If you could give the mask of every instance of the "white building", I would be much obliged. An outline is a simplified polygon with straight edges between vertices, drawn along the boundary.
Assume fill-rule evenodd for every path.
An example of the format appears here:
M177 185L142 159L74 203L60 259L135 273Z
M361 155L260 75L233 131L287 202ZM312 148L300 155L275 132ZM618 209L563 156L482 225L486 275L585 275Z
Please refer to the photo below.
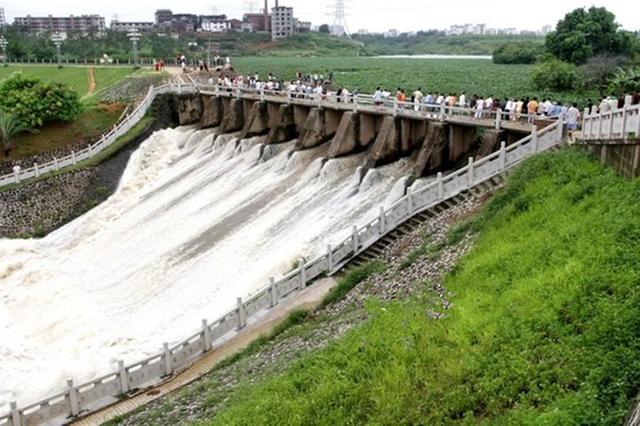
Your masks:
M295 30L295 24L293 14L293 8L291 7L280 6L272 8L271 19L272 39L275 40L288 37L294 34Z
M124 22L116 20L112 20L110 26L112 31L124 32L128 32L132 30L136 29L140 31L150 31L154 30L155 26L155 22Z
M400 34L398 30L396 29L392 29L383 34L385 38L395 38L399 37Z
M200 26L200 30L206 32L211 32L218 33L225 32L229 31L231 27L229 21L225 20L213 20L203 19Z

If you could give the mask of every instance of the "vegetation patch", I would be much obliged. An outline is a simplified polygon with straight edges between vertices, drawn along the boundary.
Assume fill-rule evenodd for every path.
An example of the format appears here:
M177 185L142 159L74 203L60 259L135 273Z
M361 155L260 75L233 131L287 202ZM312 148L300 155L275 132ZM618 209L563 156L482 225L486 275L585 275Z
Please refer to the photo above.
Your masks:
M325 307L343 299L353 288L373 274L383 272L386 268L385 264L380 261L373 261L360 266L349 269L345 275L340 279L335 287L326 295L321 304L321 308Z
M640 181L625 181L578 152L567 150L530 159L511 177L506 189L493 199L467 231L476 229L479 233L476 245L460 264L456 274L448 277L445 286L454 293L453 307L443 320L431 320L426 312L430 299L424 296L387 304L369 302L370 320L330 346L296 362L284 374L272 375L255 385L248 384L234 392L229 406L213 420L218 424L471 424L621 424L640 386L640 253L637 249L640 243ZM452 234L464 235L463 229Z

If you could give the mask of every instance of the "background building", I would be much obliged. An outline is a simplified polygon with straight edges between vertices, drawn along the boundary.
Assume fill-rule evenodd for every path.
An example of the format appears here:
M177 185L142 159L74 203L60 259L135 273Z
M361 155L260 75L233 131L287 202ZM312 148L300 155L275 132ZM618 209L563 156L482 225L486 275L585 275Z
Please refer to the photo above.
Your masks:
M226 15L212 15L208 16L200 16L200 30L207 32L228 32L231 28L231 24Z
M272 8L271 19L271 23L272 39L275 40L288 37L294 34L295 30L295 25L293 15L293 7L277 6Z
M110 26L111 30L121 32L128 32L134 29L138 29L140 31L152 31L156 28L154 22L121 22L116 20L112 20Z
M25 17L16 17L14 23L19 26L27 29L31 32L36 34L59 32L65 34L75 32L85 35L92 34L104 34L106 29L105 18L98 15L87 15L63 17L54 17L50 15L46 17L33 17L29 15Z

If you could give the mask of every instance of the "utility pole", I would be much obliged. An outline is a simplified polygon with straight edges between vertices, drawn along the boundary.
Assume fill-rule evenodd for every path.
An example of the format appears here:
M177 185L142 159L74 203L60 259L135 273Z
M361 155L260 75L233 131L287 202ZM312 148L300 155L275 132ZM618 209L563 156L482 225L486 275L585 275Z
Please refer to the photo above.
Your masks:
M64 38L61 33L57 32L52 35L51 39L56 47L57 55L57 63L58 67L62 67L61 54L61 46L64 39Z
M1 35L0 38L0 48L2 49L3 57L3 64L5 67L8 66L7 59L7 55L6 51L8 44L8 42L4 36L5 35Z
M134 64L134 67L138 65L138 42L139 42L141 38L141 34L137 28L133 28L127 35L128 39L129 38L132 43L132 48Z

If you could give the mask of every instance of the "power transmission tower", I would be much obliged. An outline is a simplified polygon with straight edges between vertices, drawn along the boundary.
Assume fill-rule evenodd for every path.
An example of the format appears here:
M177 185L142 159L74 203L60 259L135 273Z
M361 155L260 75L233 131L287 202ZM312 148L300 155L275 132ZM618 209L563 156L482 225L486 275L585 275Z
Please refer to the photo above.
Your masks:
M253 0L245 0L244 3L244 8L247 13L253 14L257 9L257 1Z
M334 0L333 11L334 21L333 26L331 31L333 35L338 36L349 35L348 27L346 21L346 14L345 12L347 0Z

